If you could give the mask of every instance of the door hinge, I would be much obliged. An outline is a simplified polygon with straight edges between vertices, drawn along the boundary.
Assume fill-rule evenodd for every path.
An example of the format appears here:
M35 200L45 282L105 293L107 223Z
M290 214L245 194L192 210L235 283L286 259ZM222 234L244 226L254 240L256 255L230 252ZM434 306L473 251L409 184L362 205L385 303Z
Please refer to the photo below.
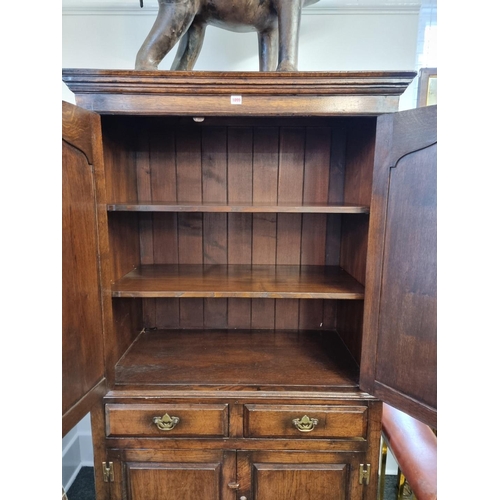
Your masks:
M368 485L370 480L370 473L371 465L369 464L360 464L359 469L359 484L364 484Z
M102 463L103 472L104 482L114 482L114 469L113 462L109 462L109 464L105 462Z

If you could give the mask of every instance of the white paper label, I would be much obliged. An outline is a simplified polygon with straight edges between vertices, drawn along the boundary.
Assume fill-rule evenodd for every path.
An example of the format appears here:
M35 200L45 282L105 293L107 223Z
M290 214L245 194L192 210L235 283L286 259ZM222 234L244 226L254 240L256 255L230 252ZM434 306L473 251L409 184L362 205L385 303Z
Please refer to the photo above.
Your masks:
M240 95L232 95L231 98L231 104L234 105L241 105L242 103L242 96Z

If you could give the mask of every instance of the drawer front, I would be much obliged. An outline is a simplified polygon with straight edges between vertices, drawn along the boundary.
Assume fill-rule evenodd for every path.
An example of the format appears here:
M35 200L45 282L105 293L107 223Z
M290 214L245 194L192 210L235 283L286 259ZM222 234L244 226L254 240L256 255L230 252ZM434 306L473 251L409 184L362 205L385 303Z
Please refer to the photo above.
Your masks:
M209 437L224 437L228 435L228 406L224 404L215 405L203 404L174 404L150 405L106 404L106 432L108 437L133 436L162 437L194 437L198 436Z
M272 437L305 438L309 439L320 438L344 438L359 439L366 438L367 426L367 406L299 406L245 405L244 418L244 437Z

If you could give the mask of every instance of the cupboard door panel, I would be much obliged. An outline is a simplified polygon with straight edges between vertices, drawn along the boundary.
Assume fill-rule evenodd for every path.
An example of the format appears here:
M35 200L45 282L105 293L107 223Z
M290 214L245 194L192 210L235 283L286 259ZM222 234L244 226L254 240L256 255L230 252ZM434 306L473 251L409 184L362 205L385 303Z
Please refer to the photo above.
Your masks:
M201 499L220 500L220 483L221 467L219 463L173 463L169 464L163 463L127 463L127 488L130 500L180 500L197 500Z
M186 450L166 449L162 450L144 449L131 449L119 450L108 450L107 460L113 463L114 477L110 484L111 500L234 500L235 496L233 484L236 478L236 452L230 450L226 451L216 450Z
M310 451L304 452L260 450L261 451L237 451L238 486L238 498L245 497L250 500L356 500L376 498L376 481L371 482L370 486L359 484L359 477L358 473L362 461L367 458L365 454L334 452L329 453ZM372 479L377 476L372 473Z
M379 119L374 177L374 187L370 219L364 336L360 386L364 390L435 428L437 415L436 389L437 285L437 233L436 229L437 181L437 166L436 107L432 106L385 116Z
M98 115L63 102L62 149L62 394L63 436L86 414L102 395L104 391L104 352L98 247L98 234L96 208L94 166L103 159L100 143L100 120Z
M263 464L255 463L254 468L254 495L253 500L287 500L291 499L298 500L345 500L347 485L347 464L303 464Z

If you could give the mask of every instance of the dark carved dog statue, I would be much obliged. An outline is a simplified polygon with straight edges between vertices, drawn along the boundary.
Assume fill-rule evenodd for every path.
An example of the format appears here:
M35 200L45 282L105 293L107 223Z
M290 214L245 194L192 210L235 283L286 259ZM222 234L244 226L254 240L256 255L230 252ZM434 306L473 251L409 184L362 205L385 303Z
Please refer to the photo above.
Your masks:
M297 71L298 41L302 7L315 3L320 0L159 0L159 11L153 26L136 56L135 70L156 70L158 65L179 40L179 48L170 70L192 71L202 46L206 26L211 25L237 32L257 31L258 35L259 49L259 71Z

